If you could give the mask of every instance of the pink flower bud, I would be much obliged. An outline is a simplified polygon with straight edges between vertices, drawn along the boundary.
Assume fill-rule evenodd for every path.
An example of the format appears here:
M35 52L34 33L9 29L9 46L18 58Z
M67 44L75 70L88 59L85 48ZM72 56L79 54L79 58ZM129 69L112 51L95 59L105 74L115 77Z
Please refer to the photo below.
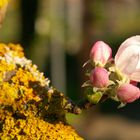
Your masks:
M124 84L120 86L117 90L117 95L120 100L125 103L129 103L134 101L140 97L140 89L137 87L131 84Z
M112 57L112 49L108 46L110 45L108 45L102 41L97 41L93 46L90 52L90 57L94 62L103 64L104 66L106 64L108 60Z
M105 69L101 67L97 67L91 71L90 77L90 81L92 85L98 88L102 88L107 86L109 82L109 78L108 71Z

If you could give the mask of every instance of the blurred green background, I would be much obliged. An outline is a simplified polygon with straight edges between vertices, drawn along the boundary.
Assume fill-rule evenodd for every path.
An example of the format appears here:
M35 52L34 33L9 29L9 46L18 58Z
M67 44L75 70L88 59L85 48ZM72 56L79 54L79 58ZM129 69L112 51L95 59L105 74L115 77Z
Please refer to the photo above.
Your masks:
M86 71L82 67L83 63L88 60L90 49L95 41L102 40L109 44L113 50L113 54L114 56L120 44L127 38L134 35L140 34L140 0L105 0L107 1L99 0L34 0L11 0L8 9L2 28L0 30L0 41L6 43L12 42L15 43L19 43L24 47L26 56L33 61L33 63L37 64L40 71L43 71L45 75L51 79L51 83L59 90L63 92L75 101L82 97L83 92L81 88L82 83L87 80L84 73ZM99 105L98 105L92 109L84 112L81 116L68 115L69 122L75 126L78 132L87 140L140 140L140 105L139 101L128 105L125 108L117 109L117 103L109 101Z

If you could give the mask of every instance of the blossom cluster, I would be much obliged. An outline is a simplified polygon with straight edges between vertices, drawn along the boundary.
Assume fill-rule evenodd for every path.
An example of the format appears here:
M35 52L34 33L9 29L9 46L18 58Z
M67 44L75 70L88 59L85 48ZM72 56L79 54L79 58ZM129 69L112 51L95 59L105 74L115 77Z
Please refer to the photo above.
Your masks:
M86 64L90 64L90 68L87 72L88 77L89 75L89 80L84 83L82 87L86 87L86 96L89 101L94 104L95 104L104 100L108 98L110 98L121 103L119 107L123 106L127 103L133 102L134 101L140 97L140 90L137 86L138 82L140 82L140 36L137 35L129 38L124 41L120 46L114 58L112 56L112 50L110 46L104 42L102 41L97 41L93 46L91 49L90 54L90 59L83 65L85 66Z

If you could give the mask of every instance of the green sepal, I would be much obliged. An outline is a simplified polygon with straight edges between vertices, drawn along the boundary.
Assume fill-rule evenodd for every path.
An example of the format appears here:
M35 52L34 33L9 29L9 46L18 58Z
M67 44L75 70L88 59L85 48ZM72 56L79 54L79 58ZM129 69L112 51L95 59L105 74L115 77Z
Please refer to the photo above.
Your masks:
M127 105L126 104L126 103L121 102L119 106L116 108L120 109L118 108L122 108Z
M97 92L93 94L88 94L87 97L88 101L93 104L97 104L99 102L103 95L101 92Z
M85 82L84 82L82 86L83 87L87 87L91 86L91 84L89 80Z
M83 65L84 68L87 64L91 63L91 60L86 61Z

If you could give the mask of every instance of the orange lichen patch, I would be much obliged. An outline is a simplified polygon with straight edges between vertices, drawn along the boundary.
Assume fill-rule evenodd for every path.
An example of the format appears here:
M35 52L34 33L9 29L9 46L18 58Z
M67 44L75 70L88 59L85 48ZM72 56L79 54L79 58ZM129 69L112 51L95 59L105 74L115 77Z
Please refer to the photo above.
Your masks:
M16 45L11 43L7 45L6 45L2 43L0 43L0 56L4 56L7 52L11 51L11 54L12 52L14 56L23 57L24 56L23 49L19 44Z
M20 57L23 57L24 56L23 49L19 44L16 45L11 43L7 45L9 46L8 47L14 52L14 55L16 55Z
M11 64L6 64L8 63L4 60L0 60L0 72L3 72L10 71L16 68L15 67L15 66Z
M35 81L35 77L33 77L33 75L28 71L21 68L20 67L17 71L15 76L11 79L13 83L17 85L21 85L27 87L29 87L29 82L33 81L31 82Z
M10 84L6 82L5 83L0 85L0 104L11 105L15 100L18 96L17 89Z
M8 63L4 60L0 60L0 81L3 82L6 77L4 76L6 76L6 72L11 71L15 69L15 66L12 64L6 64Z
M0 43L0 56L4 56L4 55L6 52L6 48L3 46L7 46L4 44Z
M71 126L67 125L62 122L58 122L54 124L52 123L50 123L36 117L27 118L26 120L22 119L16 120L14 118L10 117L6 117L5 121L2 128L3 132L4 133L0 133L1 140L9 139L9 140L13 139L24 140L33 140L37 139L42 140L83 140L82 138L77 135L75 131Z

